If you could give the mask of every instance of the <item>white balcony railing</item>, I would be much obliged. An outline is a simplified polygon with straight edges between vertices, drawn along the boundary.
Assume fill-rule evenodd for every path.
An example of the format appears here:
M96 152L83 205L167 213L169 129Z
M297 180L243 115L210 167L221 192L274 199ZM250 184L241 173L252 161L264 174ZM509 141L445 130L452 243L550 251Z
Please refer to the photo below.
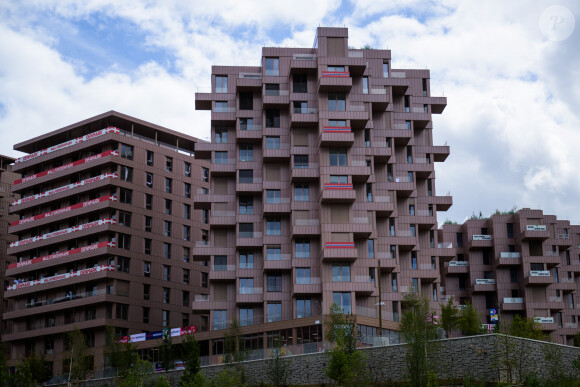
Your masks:
M509 304L523 304L524 302L524 298L518 297L514 297L508 298L510 297L504 297L503 300L504 303Z
M501 252L500 255L501 258L520 258L521 256L522 255L518 252Z

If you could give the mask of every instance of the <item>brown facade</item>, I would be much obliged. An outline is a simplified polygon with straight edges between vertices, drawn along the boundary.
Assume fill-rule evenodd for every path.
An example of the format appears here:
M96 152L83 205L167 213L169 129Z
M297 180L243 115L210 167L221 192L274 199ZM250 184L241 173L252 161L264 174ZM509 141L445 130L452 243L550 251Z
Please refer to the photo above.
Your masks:
M517 213L507 215L497 214L487 219L471 219L460 225L445 224L439 232L441 237L455 252L455 257L442 268L442 280L447 298L453 296L459 305L471 302L482 315L482 323L491 323L490 308L498 312L500 321L511 321L516 314L526 317L536 318L545 332L549 334L554 342L573 345L573 335L578 333L578 320L580 313L577 296L577 274L580 270L580 226L571 225L568 220L558 220L555 216L543 214L541 210L521 209Z
M210 354L221 354L218 337L234 318L240 321L246 332L261 332L261 341L269 345L266 335L279 334L286 337L288 345L320 343L320 335L299 341L297 331L312 324L321 325L334 301L346 311L356 314L364 336L377 335L379 299L381 303L384 329L397 329L403 292L415 287L431 298L433 307L438 307L441 264L454 256L438 239L436 211L446 211L452 203L451 196L436 196L434 163L444 161L449 153L449 146L433 146L431 114L440 114L446 105L446 98L430 96L429 70L392 70L390 50L348 49L348 30L343 28L318 28L315 48L262 48L262 67L212 66L211 92L196 94L196 109L211 111L211 144L198 144L196 158L211 159L209 194L195 196L196 206L210 210L210 233L208 242L200 241L194 250L195 259L211 262L210 291L196 295L193 312L210 313Z
M203 291L202 277L209 269L191 259L194 240L200 240L207 227L203 212L194 208L192 200L198 191L209 187L203 176L208 164L193 157L196 139L116 112L109 112L16 145L15 149L30 154L12 164L12 169L23 176L11 186L15 196L9 212L17 217L8 230L18 242L8 248L8 254L16 257L5 275L11 279L4 297L13 303L3 316L6 326L1 340L11 345L11 363L33 352L43 353L52 365L54 375L66 375L67 369L65 335L76 326L83 332L94 356L94 368L101 371L104 365L105 325L114 326L118 336L194 325L203 330L205 322L203 315L192 315L192 296Z

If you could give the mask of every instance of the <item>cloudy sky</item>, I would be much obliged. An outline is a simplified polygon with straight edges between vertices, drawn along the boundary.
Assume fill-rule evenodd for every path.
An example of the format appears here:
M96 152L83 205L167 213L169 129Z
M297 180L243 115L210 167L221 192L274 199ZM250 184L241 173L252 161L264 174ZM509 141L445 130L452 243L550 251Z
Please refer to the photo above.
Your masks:
M0 153L17 156L12 144L110 110L114 110L202 138L209 138L209 112L194 112L194 91L210 86L211 65L260 65L261 46L312 47L316 26L349 26L349 45L356 47L369 46L392 49L393 68L430 68L432 95L448 97L448 105L443 114L434 118L434 142L451 145L451 156L436 168L438 195L451 191L455 203L449 212L439 214L439 220L461 221L474 212L488 215L494 211L526 207L539 208L580 225L580 175L577 170L580 165L580 2L573 0L506 1L502 0L292 0L223 0L146 0L0 0Z

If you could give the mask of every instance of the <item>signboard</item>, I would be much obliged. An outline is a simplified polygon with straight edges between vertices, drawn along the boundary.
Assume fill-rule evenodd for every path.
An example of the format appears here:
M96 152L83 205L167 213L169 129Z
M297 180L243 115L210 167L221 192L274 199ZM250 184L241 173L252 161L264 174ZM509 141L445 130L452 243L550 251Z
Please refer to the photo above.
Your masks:
M533 270L531 271L530 272L530 276L535 277L535 276L542 277L548 277L550 276L550 272L548 271L541 271Z
M106 218L104 219L99 219L99 220L87 223L77 226L71 227L53 232L39 236L37 236L14 242L10 243L10 248L16 247L44 240L78 231L84 230L103 225L108 224L116 224L116 220L111 218Z
M85 202L69 206L52 211L42 214L37 215L27 218L15 221L11 223L12 227L28 223L34 221L46 218L68 212L74 210L87 207L96 204L107 201L117 201L116 195L108 195L102 197Z
M554 323L554 318L552 317L534 317L534 321L541 324Z
M13 184L15 185L31 181L41 177L62 171L80 165L109 156L118 156L118 152L111 150L73 162L45 171L35 174L24 177L20 179L15 180Z
M467 261L450 261L449 263L449 267L467 267L469 266L469 262Z
M10 264L7 269L12 269L26 266L42 262L44 262L76 254L94 250L107 247L116 247L116 242L102 242L90 245L66 251L52 254L45 256Z
M91 274L102 271L114 271L116 266L110 265L102 265L94 267L80 270L43 278L36 280L19 283L15 283L15 284L7 287L8 291L20 289L38 285L57 281L85 275Z
M109 133L120 133L119 129L115 127L107 127L107 128L88 134L48 148L30 154L16 159L14 163L16 164L36 158L56 151L62 149L78 144Z
M40 198L49 196L57 194L77 187L82 186L99 181L109 178L117 179L118 177L117 172L108 173L80 181L80 182L73 183L51 190L38 194L29 196L18 200L11 203L12 206L18 205L32 201Z
M496 280L494 279L476 279L475 282L476 285L492 285L496 284Z
M490 235L473 235L472 241L488 241L492 240L492 236Z
M496 324L498 321L498 315L496 309L490 309L490 320L492 324Z
M503 302L505 303L516 304L522 304L524 301L524 299L520 297L513 297L511 298L503 298Z
M526 225L526 230L529 231L545 231L547 230L547 226L545 225Z
M189 327L171 328L171 330L165 328L164 330L152 332L135 334L128 336L124 336L120 337L118 341L121 343L133 343L146 341L151 340L160 339L164 337L164 334L168 335L169 333L171 337L177 337L182 336L186 334L196 333L196 326L187 326Z
M500 255L501 258L520 258L520 253L518 252L501 252Z

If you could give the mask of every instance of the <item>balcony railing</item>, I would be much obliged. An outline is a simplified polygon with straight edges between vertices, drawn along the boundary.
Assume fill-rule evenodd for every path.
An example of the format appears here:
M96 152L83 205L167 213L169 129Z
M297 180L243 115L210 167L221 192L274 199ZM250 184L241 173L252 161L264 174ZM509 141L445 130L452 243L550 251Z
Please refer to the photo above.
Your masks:
M296 280L296 285L317 285L321 284L321 278L319 277L297 277Z
M501 252L500 254L500 258L520 258L521 256L522 255L518 252Z
M314 54L293 54L293 60L316 60L316 55Z
M244 124L240 123L239 128L239 130L244 131L258 131L262 129L262 125L260 124L253 124L255 123L249 124Z
M212 270L215 271L235 271L236 269L236 265L212 265Z
M545 225L526 225L526 231L545 231L547 230L547 226Z
M236 112L236 108L234 107L215 106L213 111L217 113L234 113Z
M263 293L263 288L259 287L240 287L238 290L238 294L241 295L264 294Z
M393 71L392 69L391 73L391 77L394 78L406 78L406 72L397 71Z
M451 242L446 242L444 243L439 243L437 244L437 248L453 248L453 243Z
M260 79L262 78L262 74L260 73L246 73L240 72L239 74L239 78L248 79Z
M494 285L496 284L496 280L494 279L475 279L475 284L478 285Z
M32 308L60 303L74 300L92 297L107 294L105 289L99 289L94 291L65 294L66 295L49 299L35 301L31 301L27 303L17 303L12 310L19 310Z
M210 301L210 297L209 295L205 295L197 294L196 296L195 294L194 301L197 302L208 302Z
M408 123L394 123L394 127L392 127L396 130L410 130L411 128L410 122Z
M523 304L524 302L524 298L518 297L514 297L508 298L510 297L504 297L503 300L504 303L509 304Z
M357 51L349 50L348 53L348 57L353 58L363 58L364 56L364 55L363 51Z
M313 107L302 108L298 107L294 107L293 109L293 113L296 114L315 114L318 112L317 108Z
M385 88L371 88L370 90L370 94L379 95L386 95L387 93Z
M238 238L261 238L262 236L262 232L242 231L241 230L238 234Z
M558 257L559 255L559 253L555 251L545 251L544 254L544 256L549 257Z
M449 267L467 267L469 266L469 262L467 261L450 261L449 263Z
M289 90L265 90L265 96L288 96L289 94Z
M549 277L550 275L550 271L538 270L531 270L530 272L530 276L533 277Z
M491 241L492 239L492 235L482 234L475 234L472 236L472 240L475 241Z

